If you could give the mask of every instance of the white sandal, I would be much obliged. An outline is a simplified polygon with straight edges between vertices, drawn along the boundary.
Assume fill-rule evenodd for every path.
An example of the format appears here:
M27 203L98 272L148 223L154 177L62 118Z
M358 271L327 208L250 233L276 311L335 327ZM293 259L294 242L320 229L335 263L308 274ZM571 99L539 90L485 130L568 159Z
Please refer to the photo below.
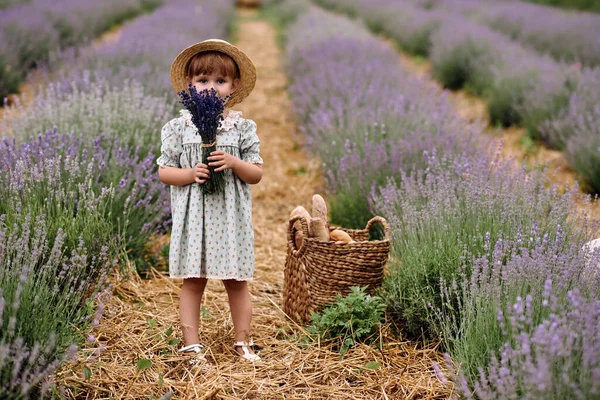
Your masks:
M250 343L243 341L239 341L234 343L234 350L239 356L239 357L247 360L253 362L262 360L261 359L257 354L250 353L248 347L253 345L252 341L250 341ZM240 355L238 354L236 349L237 347L241 347L244 353L244 354Z
M204 347L200 344L194 344L186 346L185 346L179 349L179 352L186 353L196 353L196 356L189 361L189 364L192 365L199 363L205 362L207 361L204 355Z

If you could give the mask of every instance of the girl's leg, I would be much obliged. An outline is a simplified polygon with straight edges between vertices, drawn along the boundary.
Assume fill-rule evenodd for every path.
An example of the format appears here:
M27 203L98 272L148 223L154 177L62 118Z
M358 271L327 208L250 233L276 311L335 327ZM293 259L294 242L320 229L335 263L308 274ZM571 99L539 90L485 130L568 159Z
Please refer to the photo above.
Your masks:
M252 308L250 296L246 281L227 280L223 280L229 299L230 309L235 331L235 341L248 341L248 337L250 334L250 329L252 313ZM243 354L243 350L241 348L237 348L238 354ZM253 353L252 349L248 350Z
M182 291L180 297L180 318L184 340L184 345L186 346L199 343L198 333L200 313L200 306L203 293L207 283L207 278L186 278L183 282Z

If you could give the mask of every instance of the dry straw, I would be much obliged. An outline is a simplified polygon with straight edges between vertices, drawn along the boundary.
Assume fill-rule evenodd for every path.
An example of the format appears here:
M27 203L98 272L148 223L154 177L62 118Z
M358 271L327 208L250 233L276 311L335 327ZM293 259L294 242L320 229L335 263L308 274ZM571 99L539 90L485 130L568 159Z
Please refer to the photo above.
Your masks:
M413 343L397 340L387 326L381 327L379 347L362 345L350 350L342 362L330 343L321 343L316 339L303 346L297 340L305 335L304 329L286 316L281 309L282 288L274 283L258 282L252 285L254 309L254 340L260 347L261 362L254 365L237 359L231 347L233 336L224 288L218 283L210 280L204 300L205 309L200 329L201 341L206 345L209 364L189 367L186 357L177 353L178 344L168 344L174 337L181 340L176 311L181 282L172 280L158 271L152 269L150 281L133 277L117 284L103 323L93 331L94 341L80 352L79 361L65 365L54 379L65 388L65 398L107 399L148 399L152 394L156 399L171 390L174 399L279 399L389 399L450 398L453 385L440 383L432 368L433 362L443 363L442 358L435 348L421 349ZM150 368L137 372L137 359L149 359L152 363ZM376 370L365 369L368 363L380 363ZM92 372L89 380L84 377L84 367ZM171 328L173 332L169 337L165 335Z

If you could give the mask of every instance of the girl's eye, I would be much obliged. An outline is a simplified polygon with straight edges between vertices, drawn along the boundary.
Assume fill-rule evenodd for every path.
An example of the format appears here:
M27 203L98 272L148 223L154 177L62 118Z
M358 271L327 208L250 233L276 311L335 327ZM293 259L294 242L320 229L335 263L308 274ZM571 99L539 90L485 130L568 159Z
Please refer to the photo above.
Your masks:
M225 82L225 80L223 79L219 79L217 82L220 84L224 84Z

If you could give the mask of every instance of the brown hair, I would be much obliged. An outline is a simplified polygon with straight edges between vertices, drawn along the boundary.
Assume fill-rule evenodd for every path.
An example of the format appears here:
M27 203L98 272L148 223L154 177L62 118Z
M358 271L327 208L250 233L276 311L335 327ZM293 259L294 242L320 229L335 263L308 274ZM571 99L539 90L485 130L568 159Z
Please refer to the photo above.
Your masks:
M204 51L193 56L188 63L186 67L186 78L190 81L195 77L199 75L216 73L228 77L239 80L240 76L239 68L233 59L228 55L218 51Z

